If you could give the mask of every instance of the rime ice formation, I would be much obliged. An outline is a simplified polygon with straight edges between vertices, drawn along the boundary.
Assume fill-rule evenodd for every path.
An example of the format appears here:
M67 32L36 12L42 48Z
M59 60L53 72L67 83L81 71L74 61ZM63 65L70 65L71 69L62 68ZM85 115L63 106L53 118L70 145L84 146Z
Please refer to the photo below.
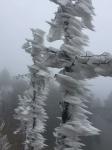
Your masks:
M17 109L15 110L16 112L16 119L21 120L22 130L23 128L26 136L25 146L25 150L38 150L42 149L45 145L45 139L42 135L42 134L45 130L45 123L48 117L44 108L45 104L45 101L47 97L48 91L48 87L49 73L47 69L44 65L44 60L46 55L45 50L43 43L43 39L44 33L42 30L36 29L37 30L31 29L33 36L33 40L26 39L27 42L26 42L23 47L24 48L26 52L30 53L33 59L33 65L29 67L30 74L31 78L30 88L25 92L23 97L21 96L19 96L19 105Z
M60 92L61 90L63 96L61 101L62 109L62 121L59 128L58 126L55 130L54 136L56 137L56 145L55 150L81 150L83 145L80 140L81 135L82 136L86 136L95 135L99 133L99 130L93 127L89 121L87 115L91 113L86 110L85 100L87 99L87 90L82 80L87 77L89 73L88 73L84 67L83 64L90 64L94 65L93 64L88 55L84 59L83 55L84 57L86 53L84 50L84 46L87 46L88 42L88 37L84 34L83 29L86 28L92 30L93 30L92 19L94 13L92 4L90 0L80 0L76 1L70 0L62 1L64 0L51 0L54 2L59 5L58 10L56 13L55 18L51 21L53 22L48 22L51 26L48 37L48 41L52 42L53 41L59 40L63 40L63 43L57 56L52 59L55 63L54 58L57 59L57 65L58 67L58 63L60 68L62 68L61 74L58 74L55 76L57 81L60 83Z
M31 78L31 82L30 89L26 91L23 97L21 95L19 98L20 101L19 106L16 110L16 118L20 120L26 134L25 150L40 150L46 146L44 137L42 135L45 129L45 124L47 117L44 107L48 91L49 80L51 77L48 67L51 71L53 68L57 68L60 70L58 74L55 75L54 80L59 83L59 87L62 94L62 99L60 100L60 104L62 109L62 113L60 126L55 129L54 135L56 138L56 143L55 150L80 150L83 148L84 144L80 142L80 137L85 136L90 136L99 134L99 130L92 126L91 122L88 121L88 115L92 115L87 109L86 103L89 99L89 94L87 86L84 79L94 78L100 75L103 76L112 76L112 56L108 53L104 53L100 55L95 55L90 52L86 52L84 49L88 44L89 39L83 30L88 29L94 31L94 27L92 21L94 14L94 10L91 0L50 0L58 5L58 9L55 14L55 18L48 22L50 29L47 38L49 42L53 42L57 40L62 40L63 44L61 45L60 49L56 49L52 47L45 47L43 43L44 32L39 29L31 29L33 36L33 40L27 39L27 41L23 47L25 51L29 53L33 59L33 65L29 67Z

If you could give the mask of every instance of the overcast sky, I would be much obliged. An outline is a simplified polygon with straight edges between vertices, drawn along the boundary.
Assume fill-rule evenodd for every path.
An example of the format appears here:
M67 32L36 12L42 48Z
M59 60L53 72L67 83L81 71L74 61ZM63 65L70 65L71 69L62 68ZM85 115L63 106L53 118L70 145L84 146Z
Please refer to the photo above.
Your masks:
M24 42L26 37L30 37L31 35L29 28L36 28L38 27L46 31L48 31L49 27L45 22L46 20L50 20L54 16L53 14L56 10L56 6L48 0L0 0L0 70L5 67L9 69L11 73L15 74L27 72L26 66L31 63L31 60L28 54L25 53L21 48L21 47ZM93 0L96 15L94 19L94 23L96 32L88 32L90 39L90 45L88 49L95 53L101 53L105 51L111 52L112 48L112 15L112 1L110 0ZM100 81L98 78L95 82L93 80L92 83L95 83L93 87L92 88L95 93L96 91L98 96L104 95L102 96L105 97L112 89L112 79L108 78L104 80L101 77Z

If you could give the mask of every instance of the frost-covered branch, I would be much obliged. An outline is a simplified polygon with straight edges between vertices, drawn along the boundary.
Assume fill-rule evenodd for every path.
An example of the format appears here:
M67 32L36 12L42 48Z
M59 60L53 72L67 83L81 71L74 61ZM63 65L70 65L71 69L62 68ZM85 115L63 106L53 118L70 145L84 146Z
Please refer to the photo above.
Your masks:
M72 74L72 76L81 79L86 79L95 77L100 76L107 76L111 77L112 76L112 72L111 68L112 64L112 55L108 53L104 53L100 55L95 55L88 52L87 51L84 55L74 56L74 59L72 59L66 55L63 51L57 51L59 52L53 51L55 52L50 51L52 52L49 52L49 57L45 64L50 67L57 68L59 68L63 70L64 72L64 74Z
M56 79L60 84L60 91L62 92L63 98L61 101L62 109L63 107L62 116L62 122L60 126L55 129L55 134L54 134L57 139L56 146L55 150L65 150L65 149L69 150L74 149L78 150L81 149L82 146L84 146L81 142L79 137L81 136L85 136L96 135L99 133L99 130L93 127L89 121L87 115L91 115L91 113L85 109L87 109L87 107L85 104L85 103L87 100L87 90L84 82L78 80L78 81L69 76L63 75L58 74L57 76L56 74Z
M90 56L85 56L86 52L84 51L84 47L88 45L88 36L82 31L86 28L87 29L94 30L92 23L92 19L94 14L94 11L91 0L50 0L55 3L59 6L54 19L50 22L48 22L51 26L48 37L48 41L52 42L58 40L63 40L63 43L59 51L54 54L48 58L48 62L46 64L52 67L62 68L61 73L55 76L57 80L60 85L60 89L62 93L61 108L62 106L62 121L59 127L55 129L56 145L55 150L81 150L83 145L80 141L80 136L86 136L98 134L98 130L92 126L88 119L87 115L90 114L86 109L86 105L84 103L88 95L87 90L84 83L82 83L82 80L89 77L89 73L93 77L92 73L95 72L95 76L97 73L94 66L102 63L103 59L96 56L88 57ZM90 71L92 67L93 72ZM95 64L95 62L98 63L99 64Z
M45 139L42 134L45 130L45 123L48 117L47 116L45 109L44 110L45 103L46 97L47 99L48 89L49 73L47 69L44 65L44 59L46 59L46 54L44 50L43 39L44 33L42 30L36 29L37 30L31 29L33 34L33 40L27 39L27 41L24 45L23 47L27 53L28 51L32 57L33 61L33 65L31 66L29 66L30 76L30 87L24 94L24 96L20 96L19 99L19 105L17 109L15 110L16 112L16 119L20 120L26 136L25 143L25 150L40 150L46 146L45 143Z

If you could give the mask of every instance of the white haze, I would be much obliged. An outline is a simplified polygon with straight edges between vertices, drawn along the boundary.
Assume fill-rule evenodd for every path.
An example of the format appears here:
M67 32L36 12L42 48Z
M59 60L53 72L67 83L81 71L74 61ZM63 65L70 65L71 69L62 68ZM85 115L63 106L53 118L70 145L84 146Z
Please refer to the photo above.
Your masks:
M0 70L1 70L5 67L14 75L19 73L21 74L27 72L27 65L31 64L31 59L28 54L27 55L21 47L24 42L26 37L31 37L31 34L29 30L30 27L36 28L38 27L46 31L48 31L49 27L45 22L46 20L50 20L54 16L53 14L56 10L56 6L48 0L0 0ZM112 23L112 11L111 7L112 5L112 1L108 0L94 0L94 4L96 15L94 19L94 23L96 32L88 32L90 39L90 45L88 49L97 54L101 53L104 51L111 52L112 46L112 41L111 43L112 35L112 29L111 31ZM101 97L106 98L106 97L112 89L112 79L110 78L105 78L107 79L102 78L90 81L95 85L91 86L93 92L96 93L98 97Z

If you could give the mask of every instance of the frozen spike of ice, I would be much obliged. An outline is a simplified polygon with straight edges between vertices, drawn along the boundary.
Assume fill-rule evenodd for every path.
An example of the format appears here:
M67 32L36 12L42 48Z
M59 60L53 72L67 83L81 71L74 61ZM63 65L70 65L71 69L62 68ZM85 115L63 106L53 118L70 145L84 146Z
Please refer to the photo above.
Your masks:
M41 37L42 37L46 34L45 33L43 30L39 29L35 29L31 28L31 30L34 36L34 34L35 34Z
M62 83L60 84L64 84L69 86L73 86L80 85L80 86L84 84L83 83L74 79L71 77L64 75L60 74L56 74L55 76L58 81Z

